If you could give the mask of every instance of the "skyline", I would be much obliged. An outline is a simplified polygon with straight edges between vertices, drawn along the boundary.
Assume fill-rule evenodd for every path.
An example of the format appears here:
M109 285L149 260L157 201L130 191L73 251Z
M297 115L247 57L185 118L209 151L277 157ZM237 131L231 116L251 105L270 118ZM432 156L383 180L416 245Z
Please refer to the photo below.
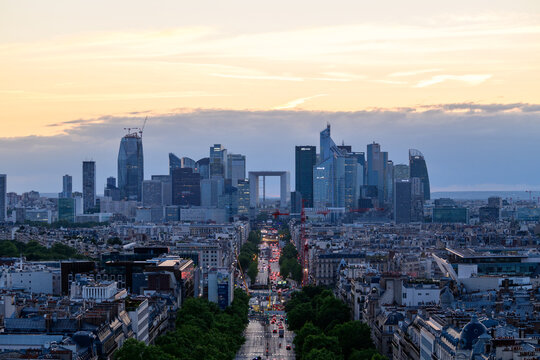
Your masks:
M244 112L238 111L202 111L149 117L144 136L145 160L145 180L156 174L168 174L168 153L172 152L181 157L186 156L197 160L208 155L209 147L219 142L232 153L244 154L247 158L247 171L268 170L289 170L293 184L294 166L294 145L318 145L318 133L330 122L335 142L352 145L354 151L366 151L366 145L376 140L396 164L408 162L408 149L417 148L425 155L433 191L470 190L540 190L540 185L527 182L538 170L533 167L537 144L536 135L540 129L537 120L540 109L522 104L505 107L494 105L481 107L469 104L454 105L417 113L411 110L341 113L295 111ZM124 118L110 117L69 123L71 127L63 135L19 138L0 141L0 161L9 177L8 190L19 192L34 190L49 193L61 192L61 177L66 173L73 176L74 190L78 190L81 183L81 164L83 160L95 159L97 171L97 192L101 193L107 177L117 175L117 154L121 138L125 135L123 128L141 126L145 114L136 117ZM508 139L520 139L519 146L507 146ZM516 121L532 131L525 133L515 126ZM269 196L275 187L277 194L277 185L269 181Z
M84 4L58 0L31 6L17 2L0 1L0 64L1 68L0 99L3 109L2 137L58 134L66 128L47 125L104 116L119 116L149 110L157 114L204 109L263 111L297 109L312 111L356 111L428 106L434 104L472 103L481 105L521 103L540 104L540 4L536 1L458 1L451 4L435 4L429 1L399 2L392 4L390 12L386 5L341 1L331 6L324 1L274 2L270 4L255 4L241 0L221 4L205 1L195 3L163 2L159 8L141 1L96 2Z

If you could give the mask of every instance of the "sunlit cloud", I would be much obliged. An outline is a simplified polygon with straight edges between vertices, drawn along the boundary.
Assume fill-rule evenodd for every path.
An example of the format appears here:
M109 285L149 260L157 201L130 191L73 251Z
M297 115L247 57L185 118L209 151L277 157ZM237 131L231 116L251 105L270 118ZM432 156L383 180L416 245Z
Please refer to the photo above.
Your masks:
M403 77L412 76L425 73L436 72L441 71L441 69L422 69L424 70L419 70L403 72L398 72L392 73L387 76L391 77Z
M486 81L493 76L490 74L469 74L467 75L438 75L434 76L429 79L423 80L417 83L414 87L420 88L430 86L447 81L455 81L464 82L470 85L478 85Z
M289 81L304 81L304 79L300 77L283 76L267 75L250 75L232 74L214 73L209 74L212 76L226 78L240 79L251 80L266 80Z
M312 96L296 99L288 102L284 104L273 108L275 110L279 110L296 108L298 106L304 103L309 100L319 97L327 96L329 94L320 94Z

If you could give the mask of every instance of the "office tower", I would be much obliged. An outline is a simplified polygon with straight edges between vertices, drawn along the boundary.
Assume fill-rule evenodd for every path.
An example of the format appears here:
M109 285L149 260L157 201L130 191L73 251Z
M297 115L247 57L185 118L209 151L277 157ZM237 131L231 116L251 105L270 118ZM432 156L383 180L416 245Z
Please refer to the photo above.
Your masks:
M181 168L179 169L174 169L172 176L172 201L173 205L196 206L200 206L201 197L200 186L200 174L193 172L193 169L189 168Z
M411 180L400 180L395 182L394 199L394 219L396 223L411 223L411 208L412 204L411 193L412 195L411 186Z
M149 207L156 206L160 206L164 203L162 201L163 199L163 190L162 192L163 185L161 181L157 180L144 180L142 188L142 198L143 206L147 206Z
M410 177L417 177L421 179L423 183L424 191L424 199L429 201L430 197L430 186L428 173L426 164L425 159L422 153L415 149L409 149L409 159Z
M95 206L96 190L96 167L94 161L83 161L83 188L82 186L83 194L83 210L85 214L89 213L93 210Z
M75 210L76 202L75 198L67 197L62 197L58 199L58 221L74 222L76 209Z
M114 201L118 201L121 200L120 191L117 187L116 184L116 178L114 177L108 177L106 181L106 186L104 190L104 196L109 197Z
M410 178L411 186L411 222L423 222L424 218L424 213L423 209L424 205L424 187L422 179L415 177Z
M196 162L192 159L188 157L182 157L181 160L181 167L184 168L193 168L193 170L196 166Z
M226 164L227 156L227 150L220 144L214 144L214 146L210 147L210 156L209 158L210 162L209 167L210 165L210 178L215 176L219 177L228 178L227 173L227 168Z
M215 177L217 178L205 179L201 179L201 206L208 207L217 207L219 197L224 193L225 181L223 178Z
M0 222L5 222L7 217L7 175L5 174L0 174Z
M249 181L244 179L240 179L242 180L238 180L237 186L238 192L237 191L238 199L238 214L246 216L249 214L250 202L250 190Z
M388 157L388 152L381 152L380 145L375 142L367 145L367 185L376 186L378 193L377 199L379 208L384 204L385 196L388 192L385 192L386 176L386 172Z
M344 152L336 146L335 142L331 139L331 129L329 123L326 128L320 132L320 148L319 161L313 169L313 205L318 208L325 207L331 207L344 206L344 186L345 168L343 158Z
M182 160L174 154L173 153L169 153L169 175L171 175L172 177L173 170L176 169L182 168Z
M63 179L63 184L61 196L59 197L64 198L71 198L72 196L72 176L68 175L64 175L62 181Z
M291 192L291 203L290 212L293 213L297 214L301 213L302 207L302 197L300 192L298 191L293 191L295 192Z
M166 206L172 205L172 176L170 175L152 175L150 180L156 180L161 182L162 184L162 203L165 207Z
M238 191L236 187L232 186L232 180L226 179L224 182L224 187L223 192L218 198L218 208L225 210L225 220L232 222L234 217L238 212Z
M313 169L313 207L318 208L322 208L332 206L333 198L333 184L332 180L333 172L333 164L332 159L328 159L316 165Z
M295 146L295 191L300 194L301 198L305 200L304 206L309 208L313 207L313 173L317 158L316 153L316 146Z
M394 181L410 179L409 169L409 166L405 164L397 164L395 165L394 166Z
M349 209L356 208L358 207L358 200L361 194L361 188L363 185L363 175L364 169L362 165L359 161L358 155L353 153L349 153L344 158L344 202L343 206Z
M201 177L201 179L206 179L210 178L210 159L207 157L201 159L196 162L195 171L199 173Z
M116 188L116 178L111 176L106 179L106 188Z
M120 145L118 157L118 186L122 199L140 201L142 197L142 183L144 179L144 163L142 138L140 133L135 132L133 133L129 133L122 138Z
M488 198L488 207L497 208L502 208L502 198L500 197L494 196Z
M227 170L228 178L232 180L232 186L236 186L238 182L241 178L242 180L246 178L246 159L245 155L237 154L227 154Z
M385 179L385 203L391 203L393 202L393 198L394 176L394 168L393 161L389 160L386 162Z

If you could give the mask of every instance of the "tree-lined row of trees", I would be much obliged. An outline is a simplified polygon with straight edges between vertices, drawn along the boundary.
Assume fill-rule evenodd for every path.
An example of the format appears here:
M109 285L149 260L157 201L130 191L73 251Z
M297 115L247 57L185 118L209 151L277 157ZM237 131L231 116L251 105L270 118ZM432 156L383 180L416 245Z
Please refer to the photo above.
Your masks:
M385 359L375 350L371 339L369 325L358 321L351 321L351 312L344 302L336 298L331 291L321 287L307 286L299 292L295 292L286 305L287 319L289 328L297 333L294 342L297 359L302 360L374 360Z
M259 245L261 242L261 235L260 231L250 231L247 242L243 244L240 250L239 259L239 264L244 272L246 274L250 277L252 284L255 283L258 272L258 263Z
M280 269L280 273L281 277L285 279L289 277L297 282L301 282L302 278L302 267L298 261L298 252L295 246L291 242L287 242L287 244L283 247L281 255L279 261Z
M54 243L50 248L48 248L40 244L36 241L30 241L26 243L14 240L2 240L0 243L0 257L18 257L22 255L29 261L59 260L76 259L85 259L86 257L78 253L76 249L58 242Z
M244 341L243 332L248 322L249 296L243 291L237 288L234 293L234 299L231 305L223 311L215 304L204 299L198 298L188 298L178 312L175 330L159 337L154 345L148 345L134 339L127 340L122 347L115 354L115 360L171 360L175 359L190 360L206 359L211 360L233 359Z

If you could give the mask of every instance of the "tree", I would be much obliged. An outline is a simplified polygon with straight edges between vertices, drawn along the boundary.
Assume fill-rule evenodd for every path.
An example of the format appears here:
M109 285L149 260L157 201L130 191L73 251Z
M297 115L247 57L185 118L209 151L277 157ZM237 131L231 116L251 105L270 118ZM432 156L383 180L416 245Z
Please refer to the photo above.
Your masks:
M300 330L296 332L296 335L293 341L295 347L295 351L298 357L298 358L302 358L302 350L306 337L312 335L318 335L322 334L322 330L314 325L311 321L308 321Z
M13 242L6 240L2 241L0 241L0 256L7 257L16 257L20 255L16 246Z
M254 262L251 262L248 268L247 274L250 278L251 279L251 283L253 284L257 281L256 280L258 273L258 262L256 261L252 261Z
M316 321L316 325L320 327L326 331L329 330L329 325L342 323L348 321L350 318L350 311L348 307L340 300L332 296L328 296L323 299L317 312Z
M313 349L307 354L302 358L305 360L339 360L344 358L340 355L339 356L329 350L322 348L324 349Z
M349 321L335 326L330 332L329 334L338 338L344 357L348 359L353 350L362 350L371 348L374 346L371 338L371 332L368 325L359 321Z
M294 331L301 329L307 321L309 321L315 318L315 313L310 303L301 303L289 312L288 313L288 324L290 329Z
M372 348L368 349L360 350L353 350L350 355L349 360L383 360L377 356L381 356L377 351L376 349Z
M328 336L323 334L317 335L308 335L305 339L302 351L303 354L308 354L314 349L325 349L329 351L338 356L341 355L341 349L337 337Z

